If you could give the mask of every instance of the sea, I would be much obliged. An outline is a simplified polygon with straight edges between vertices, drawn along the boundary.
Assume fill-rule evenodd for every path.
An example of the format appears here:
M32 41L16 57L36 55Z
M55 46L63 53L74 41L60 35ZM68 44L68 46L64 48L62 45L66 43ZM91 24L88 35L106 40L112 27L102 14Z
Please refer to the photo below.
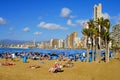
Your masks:
M61 54L59 53L72 54L78 54L76 53L80 54L84 52L86 52L86 50L81 50L83 49L79 50L75 50L71 49L70 50L66 49L68 50L60 49L43 49L31 48L25 49L27 48L0 48L0 54L3 53L9 52L10 53L17 53L15 52L21 53L34 52L47 54L50 53L56 53Z

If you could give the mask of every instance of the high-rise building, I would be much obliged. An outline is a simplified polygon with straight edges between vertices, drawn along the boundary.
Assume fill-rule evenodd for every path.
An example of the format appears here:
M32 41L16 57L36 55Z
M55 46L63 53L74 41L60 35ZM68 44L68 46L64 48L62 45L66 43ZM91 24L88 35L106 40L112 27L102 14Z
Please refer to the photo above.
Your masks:
M73 39L73 47L74 49L82 47L81 46L80 47L81 41L79 37L77 37Z
M71 33L71 34L67 36L67 42L68 48L73 48L74 42L74 40L77 36L78 38L78 33L76 32L75 32Z
M98 20L97 19L102 17L102 4L100 2L97 7L96 3L94 6L94 21Z
M118 25L113 26L112 31L113 29L113 35L112 36L114 40L114 46L116 46L120 47L120 24L116 24Z
M84 34L81 40L82 40L82 47L85 48L87 47L87 43L86 45L87 41L87 36L85 35ZM87 22L83 24L83 29L88 29L89 27L88 23Z
M67 39L63 40L63 49L67 49L67 40L65 40Z
M49 47L49 42L41 42L40 47L44 49L48 49Z
M52 48L52 45L53 39L50 39L50 48Z
M94 5L94 21L96 21L102 17L102 4L100 2L97 7L97 5ZM101 44L101 40L103 40L99 37L101 36L97 37L98 41L97 39L98 46L102 45ZM102 30L101 25L98 25L97 27L99 32ZM91 44L91 41L90 41L87 43ZM94 41L93 43L95 43ZM96 23L95 22L95 24L96 24ZM99 48L100 48L101 47L99 47Z
M62 49L63 47L63 40L61 39L59 40L58 41L58 49Z
M100 2L97 6L95 3L94 8L94 21L95 21L102 17L102 4ZM82 39L83 48L86 48L87 47L86 42L87 44L87 36L84 35ZM87 22L83 24L83 29L88 28L89 28L88 23ZM100 28L99 25L98 27ZM100 39L99 42L100 44ZM94 43L95 43L95 42L94 41Z
M52 44L52 48L54 49L58 47L57 39L53 39Z
M67 35L67 37L65 41L66 45L65 43L65 48L70 48L70 35Z

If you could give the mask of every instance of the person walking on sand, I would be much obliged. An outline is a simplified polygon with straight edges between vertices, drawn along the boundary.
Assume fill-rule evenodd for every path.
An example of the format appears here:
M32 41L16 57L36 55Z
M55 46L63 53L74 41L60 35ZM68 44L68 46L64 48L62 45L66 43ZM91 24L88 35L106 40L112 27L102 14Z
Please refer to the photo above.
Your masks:
M14 62L15 54L13 52L11 55L11 60L13 60Z

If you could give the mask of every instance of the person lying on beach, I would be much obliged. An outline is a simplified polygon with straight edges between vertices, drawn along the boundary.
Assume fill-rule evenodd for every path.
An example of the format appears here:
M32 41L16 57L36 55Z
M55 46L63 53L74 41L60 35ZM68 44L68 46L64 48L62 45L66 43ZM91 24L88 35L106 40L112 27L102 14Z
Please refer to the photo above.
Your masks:
M34 66L29 66L29 68L33 69L40 68L40 66L36 65L32 65Z
M54 66L47 71L51 72L61 72L62 65L56 62L55 62Z
M66 61L67 59L67 57L62 55L60 55L58 59L60 61Z
M72 59L69 59L71 60L67 60L69 61L64 65L62 66L68 68L74 67L73 66Z
M5 63L0 63L4 66L9 66L16 65L14 63L10 62L3 62Z

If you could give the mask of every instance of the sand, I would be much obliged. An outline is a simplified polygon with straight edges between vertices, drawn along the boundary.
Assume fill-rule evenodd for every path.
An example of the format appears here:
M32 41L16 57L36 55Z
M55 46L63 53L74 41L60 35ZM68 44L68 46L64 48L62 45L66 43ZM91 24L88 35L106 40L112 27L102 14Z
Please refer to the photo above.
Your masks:
M22 59L15 59L17 60L12 63L16 63L15 64L14 66L0 66L0 80L120 80L120 60L115 59L111 59L109 63L101 62L102 63L90 62L88 63L84 62L79 62L81 61L74 62L73 60L74 66L73 68L62 68L63 72L53 73L48 72L49 68L53 65L56 60L41 60L43 61L37 60L28 60L28 63L24 63L23 64ZM28 67L32 65L37 65L42 67L35 69L33 69L30 68ZM0 62L4 62L5 61L4 59L0 59ZM66 62L64 61L59 62L63 64ZM46 64L40 64L40 62L44 62ZM9 60L8 62L12 62L13 61Z

